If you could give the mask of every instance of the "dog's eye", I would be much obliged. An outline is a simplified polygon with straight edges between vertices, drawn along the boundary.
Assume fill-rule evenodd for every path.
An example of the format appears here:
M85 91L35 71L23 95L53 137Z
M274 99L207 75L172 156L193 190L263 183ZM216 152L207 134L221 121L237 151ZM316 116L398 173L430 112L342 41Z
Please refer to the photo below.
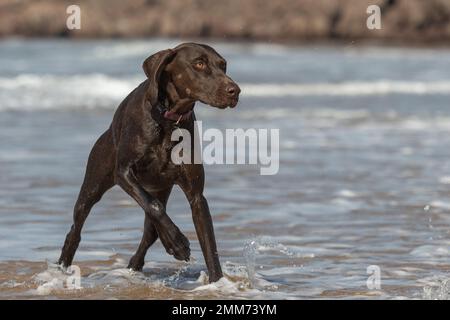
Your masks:
M197 61L196 63L195 61L194 67L197 69L202 70L206 68L206 64L202 61Z

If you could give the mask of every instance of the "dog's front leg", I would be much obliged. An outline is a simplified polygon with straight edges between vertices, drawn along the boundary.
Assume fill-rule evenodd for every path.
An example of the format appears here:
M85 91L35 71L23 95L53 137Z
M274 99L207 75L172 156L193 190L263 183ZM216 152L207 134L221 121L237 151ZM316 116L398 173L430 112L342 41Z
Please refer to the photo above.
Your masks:
M209 274L209 281L212 282L218 281L223 276L219 259L214 232L212 219L210 213L208 203L204 196L200 194L196 194L190 201L193 219L196 231L205 260Z
M204 183L204 170L202 165L186 165L184 168L184 175L178 182L185 194L190 204L193 219L196 231L209 274L209 281L214 282L223 277L214 233L213 224L207 201L203 195Z
M156 227L158 235L167 252L175 257L176 259L188 261L190 257L189 241L182 233L166 213L164 205L157 199L146 192L140 185L136 178L132 169L132 164L135 162L128 159L137 159L129 156L133 154L133 150L128 150L125 157L117 160L118 165L116 171L116 183L126 192L141 206L152 223Z

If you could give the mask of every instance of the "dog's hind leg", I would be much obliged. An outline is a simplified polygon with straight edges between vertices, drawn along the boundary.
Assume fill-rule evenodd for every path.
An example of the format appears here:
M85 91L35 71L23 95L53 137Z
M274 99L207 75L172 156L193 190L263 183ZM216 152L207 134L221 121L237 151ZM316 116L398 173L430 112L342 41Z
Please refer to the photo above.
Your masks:
M141 271L145 263L145 256L147 252L150 247L158 238L158 234L156 229L149 217L149 214L146 214L144 224L144 232L139 246L136 252L130 260L128 267L136 271ZM157 199L166 207L169 196L172 188L158 192L152 195Z
M73 219L73 224L66 238L58 263L67 268L71 264L81 239L81 230L88 215L92 207L100 200L104 193L114 185L114 176L115 156L113 146L112 138L109 130L98 139L90 153L83 183L77 200L74 208Z

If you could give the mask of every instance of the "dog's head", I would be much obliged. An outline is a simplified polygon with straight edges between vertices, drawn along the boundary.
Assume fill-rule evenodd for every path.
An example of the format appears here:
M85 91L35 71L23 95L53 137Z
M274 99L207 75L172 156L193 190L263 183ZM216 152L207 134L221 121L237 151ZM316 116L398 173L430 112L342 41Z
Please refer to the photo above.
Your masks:
M206 45L191 43L186 43L180 45L173 49L164 50L156 53L145 60L143 64L143 68L150 81L149 94L150 101L153 106L157 102L160 92L170 86L172 86L180 98L187 98L193 101L200 101L211 106L220 108L233 107L237 106L240 90L239 86L230 78L226 74L226 60L222 57L212 48Z

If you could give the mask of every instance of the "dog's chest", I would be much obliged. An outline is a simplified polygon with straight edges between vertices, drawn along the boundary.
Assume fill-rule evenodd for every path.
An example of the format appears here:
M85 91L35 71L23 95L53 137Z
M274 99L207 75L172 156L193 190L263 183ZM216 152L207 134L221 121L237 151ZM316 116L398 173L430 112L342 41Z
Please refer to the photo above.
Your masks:
M141 160L136 163L136 174L138 179L149 189L160 190L173 185L180 173L180 166L173 163L171 157L172 149L178 143L175 141L171 141L171 135L161 133L155 140L159 142L149 146Z

